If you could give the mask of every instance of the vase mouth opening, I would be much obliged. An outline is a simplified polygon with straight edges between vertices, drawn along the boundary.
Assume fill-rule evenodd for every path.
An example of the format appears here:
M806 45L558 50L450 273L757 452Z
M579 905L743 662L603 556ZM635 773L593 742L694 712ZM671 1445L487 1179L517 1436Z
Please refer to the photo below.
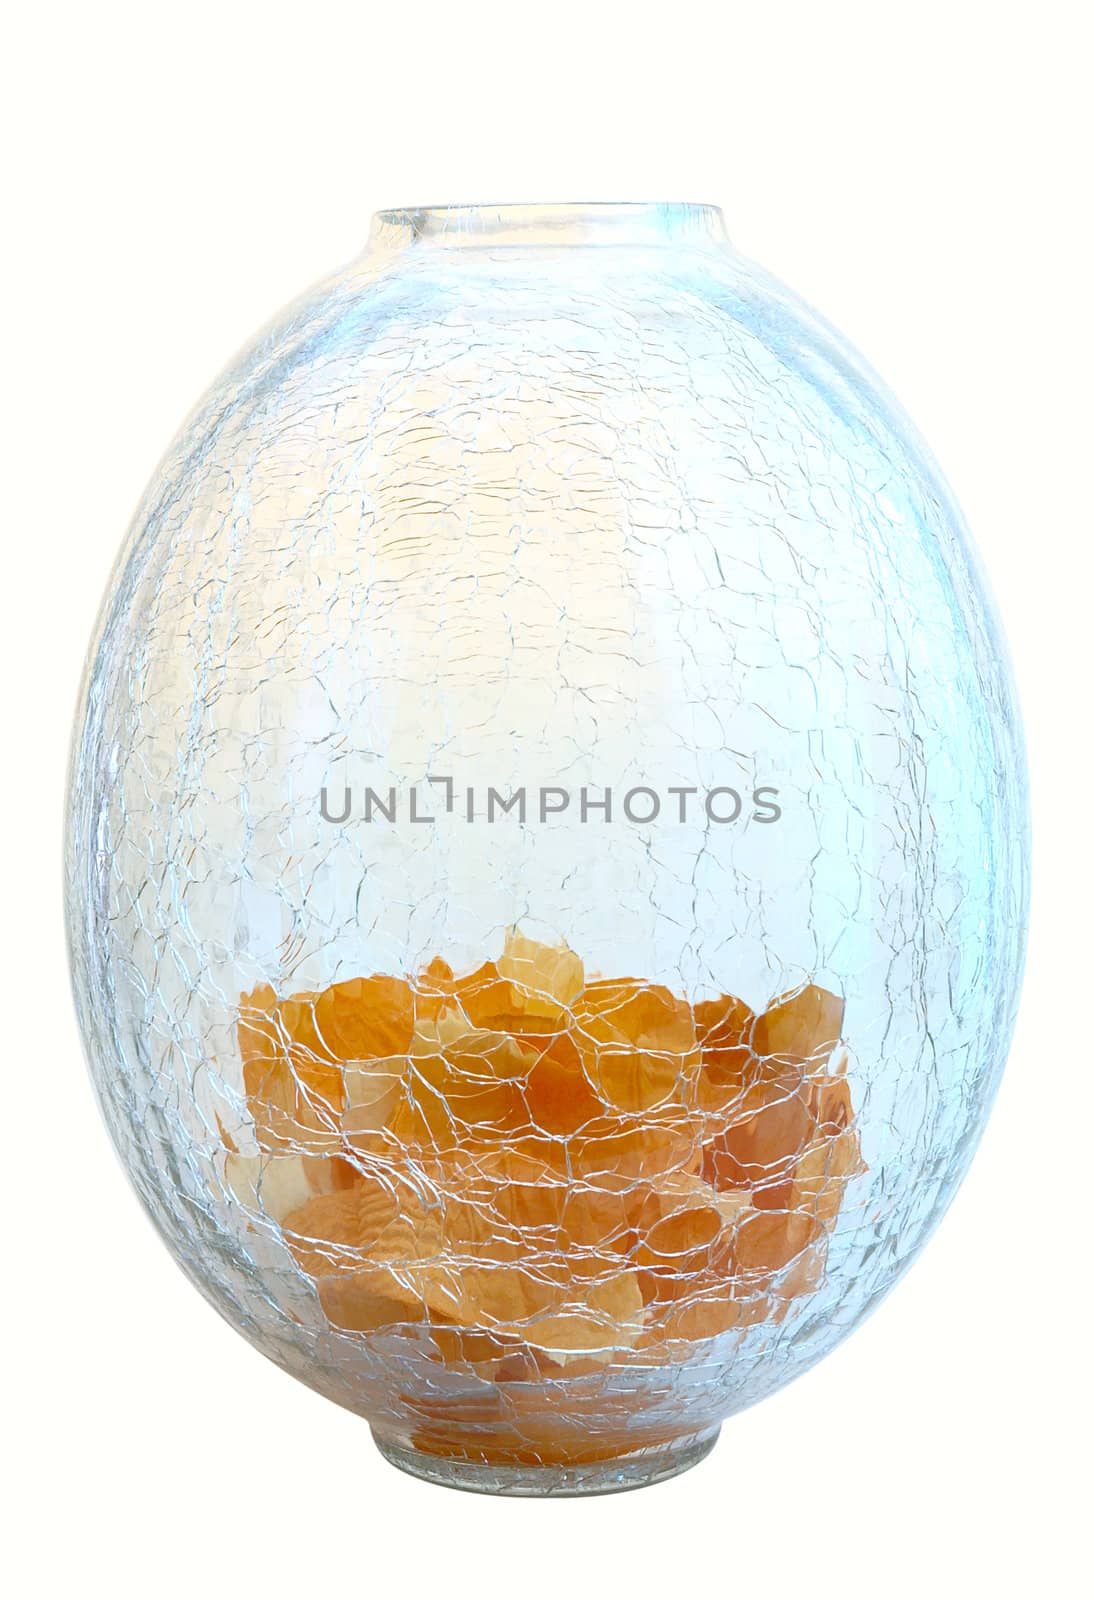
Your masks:
M649 246L690 244L724 245L728 242L721 210L718 206L687 202L595 201L589 202L431 205L378 211L372 219L368 246L387 252L425 245L449 248L530 248L600 245Z

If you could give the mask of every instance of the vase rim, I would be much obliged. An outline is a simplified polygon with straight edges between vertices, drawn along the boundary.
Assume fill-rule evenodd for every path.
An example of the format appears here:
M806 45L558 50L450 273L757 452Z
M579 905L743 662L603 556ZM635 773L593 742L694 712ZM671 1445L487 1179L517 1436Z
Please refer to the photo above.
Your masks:
M706 203L639 201L586 201L478 204L464 203L420 206L382 210L373 215L369 236L369 249L396 250L417 246L516 248L586 245L726 245L728 240L720 207Z

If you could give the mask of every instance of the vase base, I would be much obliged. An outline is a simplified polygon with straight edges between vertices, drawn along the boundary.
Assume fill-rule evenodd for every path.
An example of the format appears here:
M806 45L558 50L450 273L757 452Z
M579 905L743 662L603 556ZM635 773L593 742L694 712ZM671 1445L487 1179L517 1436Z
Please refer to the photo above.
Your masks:
M720 1430L718 1426L656 1447L649 1447L601 1461L550 1465L490 1463L430 1453L372 1432L376 1444L384 1458L400 1470L431 1483L475 1493L522 1497L571 1497L617 1493L661 1482L683 1473L703 1460L712 1450Z

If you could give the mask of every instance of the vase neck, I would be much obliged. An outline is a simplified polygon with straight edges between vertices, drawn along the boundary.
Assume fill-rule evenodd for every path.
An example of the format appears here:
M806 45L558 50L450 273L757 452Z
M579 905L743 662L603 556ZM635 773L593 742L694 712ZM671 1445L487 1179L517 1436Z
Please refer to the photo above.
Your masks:
M434 206L377 212L372 218L368 250L385 254L423 248L472 248L507 249L588 246L725 246L728 241L719 207L692 203L595 202L589 203L519 204Z

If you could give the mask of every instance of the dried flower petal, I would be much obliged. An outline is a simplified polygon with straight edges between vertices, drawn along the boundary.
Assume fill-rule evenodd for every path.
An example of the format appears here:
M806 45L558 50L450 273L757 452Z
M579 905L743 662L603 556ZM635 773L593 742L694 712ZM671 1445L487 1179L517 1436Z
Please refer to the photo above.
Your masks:
M774 1002L754 1023L753 1042L757 1054L801 1062L822 1060L829 1055L840 1038L844 1007L842 999L817 986L807 986Z
M574 1040L590 1082L608 1104L624 1111L639 1112L651 1110L682 1091L699 1067L699 1049L691 1007L663 987L630 980L600 981L587 985L574 1012Z

